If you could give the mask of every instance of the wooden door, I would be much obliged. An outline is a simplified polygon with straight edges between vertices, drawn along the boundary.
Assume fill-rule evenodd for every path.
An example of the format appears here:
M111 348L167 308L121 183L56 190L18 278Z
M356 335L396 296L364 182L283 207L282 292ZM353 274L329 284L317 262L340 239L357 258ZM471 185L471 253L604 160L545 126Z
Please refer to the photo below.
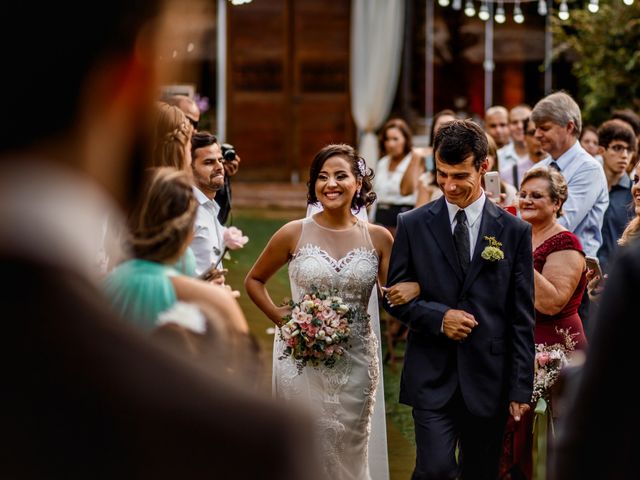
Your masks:
M350 112L349 83L349 50L350 0L319 2L312 0L260 0L228 10L229 27L228 32L228 141L235 145L242 161L238 179L253 181L306 181L308 168L314 154L325 144L339 142L351 143L354 139L354 127Z

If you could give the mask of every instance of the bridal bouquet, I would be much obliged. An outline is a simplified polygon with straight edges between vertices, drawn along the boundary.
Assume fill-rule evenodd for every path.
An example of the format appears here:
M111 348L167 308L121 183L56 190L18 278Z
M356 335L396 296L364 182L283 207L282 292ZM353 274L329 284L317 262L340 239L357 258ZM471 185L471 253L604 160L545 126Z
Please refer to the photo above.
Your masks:
M314 366L322 364L329 368L333 367L343 354L348 346L351 331L349 326L357 313L344 303L341 297L335 292L321 291L314 287L311 292L307 294L298 302L289 301L292 308L291 313L283 318L286 323L280 327L280 335L286 345L282 357L291 356L296 362L299 374L308 363Z
M568 329L556 329L556 331L563 336L564 342L550 345L540 344L536 344L535 362L534 369L534 385L532 398L532 402L535 403L542 398L548 402L551 387L556 383L562 369L569 364L569 358L570 352L574 350L576 343L572 338L578 334L570 334Z

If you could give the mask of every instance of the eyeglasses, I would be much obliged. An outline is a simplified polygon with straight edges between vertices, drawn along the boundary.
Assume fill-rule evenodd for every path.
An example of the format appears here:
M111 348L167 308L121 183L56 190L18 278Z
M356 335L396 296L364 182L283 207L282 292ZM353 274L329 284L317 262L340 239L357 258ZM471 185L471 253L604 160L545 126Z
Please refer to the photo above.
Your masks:
M523 200L529 197L533 200L539 200L548 196L542 193L538 192L533 192L529 193L522 191L518 193L518 197Z
M624 146L619 144L614 144L616 145L611 145L607 148L618 154L625 152L632 154L634 150L633 148Z
M199 122L198 121L193 119L189 117L186 117L187 119L193 127L195 131L196 129L197 131Z

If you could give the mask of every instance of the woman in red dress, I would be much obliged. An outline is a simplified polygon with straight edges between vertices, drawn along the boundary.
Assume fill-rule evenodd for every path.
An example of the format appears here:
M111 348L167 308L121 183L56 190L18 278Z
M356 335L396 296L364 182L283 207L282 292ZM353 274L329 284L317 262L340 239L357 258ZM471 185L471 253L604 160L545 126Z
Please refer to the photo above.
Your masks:
M567 184L560 173L550 167L537 167L527 172L524 176L519 194L519 205L521 217L532 225L534 267L536 323L535 328L535 343L549 345L557 343L564 344L565 339L560 329L572 334L576 349L581 350L586 347L586 340L578 310L586 284L586 269L583 251L579 239L556 221L562 214L562 207L568 195ZM505 447L501 469L501 478L532 478L532 427L533 415L529 412L518 425L510 421L505 434Z

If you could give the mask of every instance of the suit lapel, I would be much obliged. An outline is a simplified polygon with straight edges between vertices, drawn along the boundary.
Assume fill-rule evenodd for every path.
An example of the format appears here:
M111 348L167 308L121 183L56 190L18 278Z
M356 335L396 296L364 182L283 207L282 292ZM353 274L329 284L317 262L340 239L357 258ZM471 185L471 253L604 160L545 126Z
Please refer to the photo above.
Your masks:
M451 230L451 225L447 208L446 207L444 197L441 197L429 212L430 216L427 219L427 224L444 256L456 274L459 280L463 281L463 275L462 270L459 264Z
M490 200L486 198L482 216L479 234L475 245L473 258L469 267L462 290L463 295L473 283L486 261L480 257L482 252L487 243L484 236L492 236L499 240L499 236L503 228L502 220L500 220L501 210Z

